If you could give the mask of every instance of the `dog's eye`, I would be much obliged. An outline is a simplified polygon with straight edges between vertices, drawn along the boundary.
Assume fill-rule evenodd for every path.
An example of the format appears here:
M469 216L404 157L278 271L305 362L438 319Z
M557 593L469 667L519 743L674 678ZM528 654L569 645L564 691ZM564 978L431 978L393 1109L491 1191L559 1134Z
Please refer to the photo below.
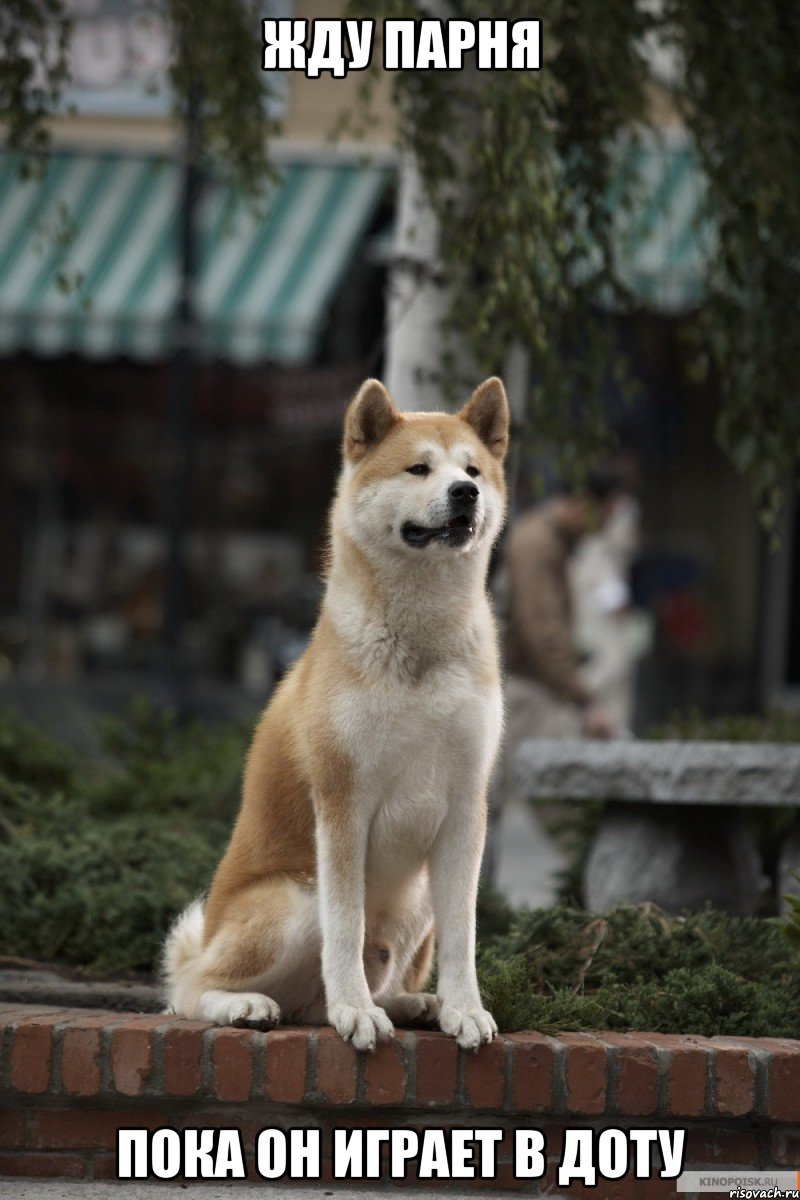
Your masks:
M480 471L475 465L469 465L465 468L467 473L470 477L474 478L480 475Z
M430 472L430 467L424 463L418 463L406 468L407 472L413 475L422 476L427 476Z

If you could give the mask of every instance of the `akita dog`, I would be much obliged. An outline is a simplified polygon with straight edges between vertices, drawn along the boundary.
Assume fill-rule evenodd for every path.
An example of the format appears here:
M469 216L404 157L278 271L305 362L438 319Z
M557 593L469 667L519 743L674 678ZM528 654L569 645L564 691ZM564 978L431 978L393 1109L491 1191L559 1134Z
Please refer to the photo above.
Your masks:
M496 1023L482 1005L475 970L475 906L486 819L486 791L501 732L502 704L496 633L486 592L487 562L506 510L502 464L508 445L508 407L502 382L494 377L483 383L457 415L399 412L380 381L366 380L345 415L342 471L330 519L330 550L325 597L309 647L277 689L255 731L246 766L240 814L205 903L197 901L179 917L167 938L163 962L170 1006L179 1014L223 1024L272 1025L282 1016L309 1023L329 1022L361 1051L393 1036L393 1022L435 1021L464 1048L475 1048L495 1035ZM438 946L438 996L423 991L433 962L434 932Z

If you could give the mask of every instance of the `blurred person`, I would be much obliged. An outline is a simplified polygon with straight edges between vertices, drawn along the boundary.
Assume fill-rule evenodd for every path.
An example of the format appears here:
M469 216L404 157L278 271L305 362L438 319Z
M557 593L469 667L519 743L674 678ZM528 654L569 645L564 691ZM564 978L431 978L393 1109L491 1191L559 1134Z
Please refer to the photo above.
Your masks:
M506 665L507 747L524 737L612 737L618 728L581 671L575 636L573 596L569 562L588 533L604 528L625 492L619 472L608 469L591 474L585 494L562 493L522 514L510 530L507 549L508 623L505 650Z
M540 812L528 805L515 782L515 758L520 743L527 738L609 738L617 733L616 725L581 674L575 636L572 591L569 570L571 557L588 533L605 526L625 488L616 473L608 471L591 475L586 495L563 493L523 513L510 528L507 545L505 578L508 625L505 644L505 729L502 754L493 786L486 874L514 906L536 907L556 902L558 874L567 865L564 851L548 830Z
M633 606L630 581L632 563L639 550L641 539L639 502L632 493L619 496L604 527L583 538L570 562L570 578L575 618L575 636L581 662L580 673L585 684L619 732L631 730L636 667L652 642L652 621L648 614Z

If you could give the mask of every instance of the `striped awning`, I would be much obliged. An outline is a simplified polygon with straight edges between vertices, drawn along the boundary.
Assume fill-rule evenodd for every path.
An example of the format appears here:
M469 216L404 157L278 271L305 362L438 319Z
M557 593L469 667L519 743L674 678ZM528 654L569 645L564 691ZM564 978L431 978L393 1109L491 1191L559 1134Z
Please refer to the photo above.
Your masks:
M22 350L51 355L72 351L91 357L159 358L170 350L178 277L178 218L181 173L174 163L142 158L58 152L49 157L44 174L30 181L20 180L16 161L6 154L0 161L0 355ZM363 239L387 185L386 167L337 162L298 162L282 167L280 181L256 207L230 188L214 181L205 187L199 211L198 338L200 352L244 363L268 359L293 364L314 356L333 296Z

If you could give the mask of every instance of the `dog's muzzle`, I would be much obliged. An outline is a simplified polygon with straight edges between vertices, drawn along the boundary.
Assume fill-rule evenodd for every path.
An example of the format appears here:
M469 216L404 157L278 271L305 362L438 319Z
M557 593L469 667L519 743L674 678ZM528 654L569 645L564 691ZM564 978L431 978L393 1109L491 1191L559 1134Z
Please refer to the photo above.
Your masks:
M404 542L413 547L422 548L435 541L458 548L466 544L475 534L477 527L477 506L480 493L478 487L470 481L458 481L448 488L448 505L450 516L442 526L423 526L407 521L402 527L401 532Z

